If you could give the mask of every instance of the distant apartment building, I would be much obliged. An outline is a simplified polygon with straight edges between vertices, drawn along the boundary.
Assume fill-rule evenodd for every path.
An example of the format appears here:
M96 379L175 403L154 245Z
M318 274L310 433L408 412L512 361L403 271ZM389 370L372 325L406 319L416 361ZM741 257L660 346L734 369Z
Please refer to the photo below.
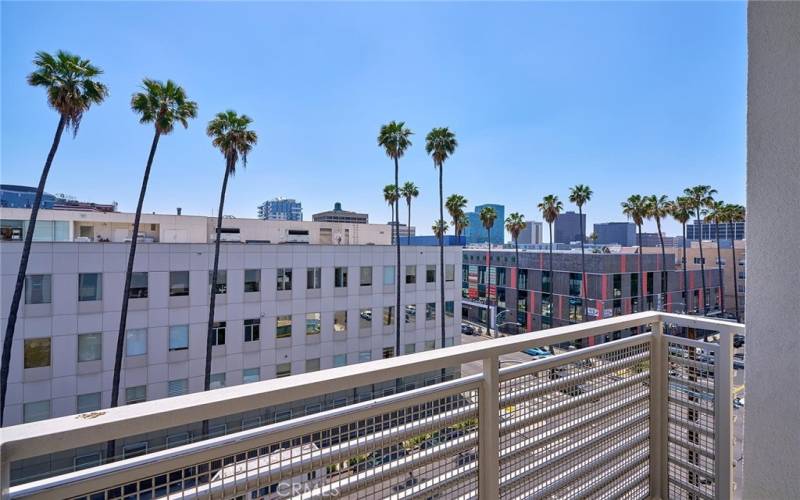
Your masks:
M407 244L409 238L414 238L417 229L413 226L409 227L407 224L399 223L399 233L401 240L401 244ZM386 223L391 228L393 228L395 224L392 220ZM392 242L394 245L394 231L392 231Z
M224 217L221 232L222 240L231 242L335 244L348 245L387 245L391 243L391 231L389 226L381 224L363 224L336 222L290 221L249 219ZM86 213L78 211L54 210L40 210L34 233L34 241L124 242L132 238L133 213ZM139 241L170 243L213 243L216 232L217 217L159 214L142 214L138 237ZM21 240L27 228L30 213L29 209L0 208L0 240Z
M299 221L303 221L302 204L294 199L284 198L276 198L271 200L267 200L257 207L259 219L268 220L278 220Z
M646 310L684 311L682 276L675 267L675 254L667 254L667 279L662 282L661 255L655 252L642 254L643 264L641 285L644 302L640 304L639 291L638 254L632 252L618 253L587 253L585 257L587 297L582 297L582 279L581 256L580 251L555 252L553 256L553 277L549 276L549 259L547 251L520 250L517 264L514 249L499 249L492 252L491 277L487 276L487 254L486 250L466 248L464 252L462 267L462 318L485 325L488 316L487 299L497 308L497 325L502 328L512 326L519 331L531 331L615 316ZM702 289L700 271L696 269L689 270L688 297L688 311L701 310L705 302L711 310L719 306L719 288L716 271L706 267L706 291Z
M604 223L595 223L593 226L593 231L597 237L596 241L592 242L601 245L611 245L615 244L623 246L633 246L637 245L636 238L636 227L634 223L630 222L606 222Z
M504 205L496 204L483 204L475 206L474 211L465 213L469 221L469 225L464 230L464 234L467 244L486 243L488 240L487 231L484 227L480 219L480 213L483 208L488 207L492 207L498 215L491 229L491 243L494 245L501 245L504 243L505 235L504 223L505 219L505 209Z
M364 213L359 213L351 211L343 210L340 202L335 202L333 210L317 213L312 215L312 220L318 222L332 222L341 223L364 224L368 224L368 214Z
M542 243L542 234L543 224L544 223L530 220L526 222L526 226L520 234L518 240L519 244L538 244Z
M698 225L696 221L686 225L687 239L696 241L699 237L703 240L716 240L717 225L713 223L702 222ZM735 240L741 240L745 239L745 222L737 222L733 224L733 230L727 223L719 224L720 240L729 240L732 232Z
M585 240L582 228L585 228L586 214L579 214L572 211L568 211L559 215L554 222L554 243L567 243Z
M661 240L659 237L658 233L642 232L642 247L661 247ZM680 245L681 241L681 237L675 237L662 234L663 242L666 248L672 247L676 245Z
M439 302L439 250L434 247L402 247L401 310L396 311L395 248L387 245L284 245L222 243L219 280L214 291L209 284L215 246L205 242L192 244L150 243L138 245L130 298L121 385L121 405L203 391L209 293L217 293L213 344L212 389L369 361L441 347L440 317L446 317L446 345L459 343L461 248L445 247L445 305ZM34 242L13 344L6 418L7 425L99 410L109 406L117 333L129 244L119 243L71 242ZM211 434L222 434L362 400L394 390L394 381L320 399L272 407L237 420L232 418L211 421ZM23 243L5 241L0 252L2 290L13 290ZM187 442L187 429L178 429L174 435L151 436L150 447ZM12 294L4 292L0 300L0 322L5 325ZM402 321L400 351L396 351L395 324ZM29 474L42 464L27 464ZM409 382L421 387L426 381Z

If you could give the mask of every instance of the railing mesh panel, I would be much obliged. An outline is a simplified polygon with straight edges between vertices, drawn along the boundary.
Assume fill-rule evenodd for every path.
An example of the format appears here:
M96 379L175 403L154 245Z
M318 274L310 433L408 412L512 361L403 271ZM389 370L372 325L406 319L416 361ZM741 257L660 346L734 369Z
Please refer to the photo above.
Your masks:
M501 498L640 498L649 494L649 340L639 344L629 345L594 356L590 354L575 361L501 381L500 386Z

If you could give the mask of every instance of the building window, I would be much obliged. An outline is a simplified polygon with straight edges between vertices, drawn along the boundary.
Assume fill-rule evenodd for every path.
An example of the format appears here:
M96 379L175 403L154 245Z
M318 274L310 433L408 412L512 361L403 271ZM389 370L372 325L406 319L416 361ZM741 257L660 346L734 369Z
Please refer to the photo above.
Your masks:
M454 316L454 301L446 301L445 304L445 316L448 318L453 318Z
M123 458L126 459L146 454L148 449L148 444L145 440L145 442L134 443L127 445L123 446Z
M446 337L445 340L444 347L450 347L454 345L454 338L452 337Z
M336 367L346 366L347 364L347 354L339 354L333 356L333 366Z
M307 359L305 362L305 373L319 371L320 369L320 358L314 358L312 359Z
M276 317L276 338L290 338L292 330L292 315L281 315Z
M170 397L183 395L188 393L188 379L177 379L168 381L168 387L167 385L168 392L168 396Z
M348 271L347 267L336 267L335 269L334 284L336 288L347 288L347 283Z
M551 294L542 294L541 301L541 307L542 323L547 322L547 324L551 324L550 323L552 311Z
M435 313L436 309L436 305L435 302L429 302L431 303L426 303L426 308L425 313L426 321L436 320L435 319L436 315Z
M495 284L498 286L506 286L506 267L497 267L492 269L496 275L495 278Z
M260 338L260 319L245 319L244 322L244 341L249 342L258 341Z
M183 432L179 433L173 434L167 436L166 441L166 448L170 448L184 445L190 443L190 436L189 432Z
M76 456L73 461L74 470L76 471L101 465L102 463L102 455L99 451L95 453L93 453Z
M208 435L209 438L221 436L227 434L227 424L223 423L223 424L210 425Z
M288 291L292 289L292 268L278 268L277 271L277 291Z
M214 322L212 332L212 346L225 345L226 329L226 322Z
M371 351L360 351L358 355L358 363L371 361L372 356Z
M425 341L424 342L424 350L426 351L435 349L435 341L433 340L427 340Z
M243 370L243 383L249 383L258 382L260 379L260 368L256 367L257 368L248 368Z
M410 324L415 322L416 316L416 305L405 305L405 324Z
M100 410L101 406L101 393L99 392L83 394L77 396L76 409L78 414Z
M372 286L372 272L373 270L371 266L361 266L360 269L360 286Z
M407 265L406 267L406 271L405 280L406 284L415 284L416 282L416 272L417 270L415 265Z
M705 264L705 258L694 257L693 262L697 265L702 264L700 263Z
M571 323L577 323L583 321L583 302L581 298L569 297L569 305L568 318Z
M98 273L79 273L79 301L97 301L102 300L102 274Z
M409 343L404 345L404 353L407 354L412 354L416 352L416 345L413 343Z
M394 306L387 306L383 308L383 324L386 326L393 324L394 318Z
M382 351L382 359L386 359L394 357L394 347L384 347Z
M286 420L290 420L292 417L292 411L293 410L289 409L288 410L284 410L278 411L275 412L275 422L285 421Z
M291 375L291 363L280 363L276 365L276 378L287 377Z
M217 389L225 387L226 383L226 375L227 374L223 373L210 374L210 389Z
M383 284L386 286L395 284L395 266L383 266Z
M134 356L145 355L147 352L147 329L131 329L126 331L126 356L130 357Z
M146 385L140 385L126 388L126 404L129 405L138 403L146 401Z
M582 275L579 273L569 273L569 295L576 297L581 296L582 282Z
M26 276L25 287L25 304L40 304L51 303L51 275L47 274L45 275L30 275Z
M335 311L334 314L334 332L345 332L347 328L347 311Z
M551 292L551 285L550 272L548 271L542 271L542 291L547 293Z
M312 313L306 313L306 335L316 335L320 334L321 328L321 313L317 312Z
M215 291L216 294L225 294L227 290L227 270L218 270L217 275ZM209 285L211 290L213 279L213 270L209 272Z
M102 353L102 333L78 334L78 362L95 361L101 359Z
M131 284L129 292L129 299L146 298L148 297L148 272L134 272L131 276Z
M455 265L453 264L446 264L445 267L445 280L446 282L450 282L454 281Z
M321 289L321 267L315 267L313 268L307 268L307 289Z
M435 283L436 281L436 266L434 265L426 265L426 283Z
M188 271L170 271L170 296L185 296L189 295L189 285L190 279Z
M371 327L372 314L372 310L370 308L360 309L359 328L364 329Z
M529 290L528 283L528 269L518 269L518 279L517 286L519 290Z
M632 296L638 296L639 292L639 277L637 273L630 273L630 288L631 292L630 292ZM637 309L632 310L635 312Z
M260 283L261 273L260 269L249 269L245 270L244 277L244 293L255 292L260 292Z
M39 421L49 419L50 417L51 407L49 399L48 400L26 403L23 406L23 422L26 423Z
M176 325L174 326L170 326L169 333L169 351L179 351L188 349L189 339L189 325Z

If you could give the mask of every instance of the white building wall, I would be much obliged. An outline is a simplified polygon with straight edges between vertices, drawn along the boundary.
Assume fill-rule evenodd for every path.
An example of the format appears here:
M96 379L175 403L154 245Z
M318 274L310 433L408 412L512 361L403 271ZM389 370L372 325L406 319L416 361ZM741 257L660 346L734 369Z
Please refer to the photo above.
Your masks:
M335 354L348 354L348 365L357 362L360 351L370 351L372 359L381 359L383 348L395 346L394 325L383 326L383 307L395 305L395 285L383 286L383 267L395 265L395 247L371 245L280 245L223 243L218 267L227 271L227 293L217 295L216 321L227 321L226 345L213 347L212 373L225 373L228 387L242 382L242 369L260 367L261 379L274 378L277 363L291 362L293 375L304 372L306 359L320 358L320 369L331 368ZM128 245L119 243L34 243L27 274L52 274L52 302L48 304L21 304L13 348L7 407L7 426L22 422L24 403L50 400L52 417L76 413L76 395L101 392L103 408L110 403L114 358ZM147 328L147 355L124 358L120 398L124 403L126 387L147 385L147 400L167 397L167 381L188 378L189 392L202 391L209 292L209 271L213 264L213 244L138 244L134 271L149 273L148 298L130 300L127 329ZM425 321L425 304L436 302L436 319L441 313L436 283L425 283L426 266L438 264L438 247L402 247L402 266L416 265L417 285L402 284L402 304L416 304L416 323L401 325L401 350L412 342L418 352L424 349L425 340L439 340L438 321ZM3 242L0 254L3 290L0 307L0 321L4 330L14 286L22 243ZM447 319L448 337L459 343L461 248L445 248L445 264L454 266L454 281L446 283L446 300L454 300L454 317ZM24 339L51 337L53 343L50 367L23 369ZM77 362L77 334L102 332L102 361ZM102 273L102 301L78 302L78 273ZM169 326L189 324L190 338L188 351L168 351ZM169 271L190 271L190 295L181 297L169 297ZM261 269L261 292L244 293L244 269ZM260 318L260 342L243 342L243 320ZM276 316L292 315L292 338L276 339ZM305 333L305 313L321 312L321 335L309 336ZM276 291L277 268L292 268L292 291ZM322 289L306 290L306 268L322 267ZM333 332L334 311L348 310L347 334ZM348 267L348 288L334 288L335 267ZM360 266L371 266L373 271L373 286L359 286ZM372 307L373 320L369 329L359 329L360 310ZM403 313L394 315L403 322Z
M797 498L800 491L800 384L800 338L798 334L800 311L797 289L800 278L800 142L800 2L749 2L748 18L747 211L746 357L747 361L746 384L747 408L744 439L744 489L742 497L748 499L782 499Z

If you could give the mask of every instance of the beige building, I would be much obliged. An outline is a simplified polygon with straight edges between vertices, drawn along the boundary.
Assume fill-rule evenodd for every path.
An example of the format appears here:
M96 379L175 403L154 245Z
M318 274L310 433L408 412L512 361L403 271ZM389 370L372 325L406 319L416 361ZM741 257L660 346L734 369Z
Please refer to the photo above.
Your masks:
M332 222L290 221L232 218L225 217L222 226L222 240L238 242L362 245L368 244L385 245L391 244L391 230L388 225ZM131 241L134 213L113 212L106 213L59 210L39 210L35 236L36 241L120 242ZM190 215L142 214L138 238L145 242L178 243L208 243L214 241L216 217ZM24 236L31 209L1 208L0 213L0 234L3 240L21 240Z

